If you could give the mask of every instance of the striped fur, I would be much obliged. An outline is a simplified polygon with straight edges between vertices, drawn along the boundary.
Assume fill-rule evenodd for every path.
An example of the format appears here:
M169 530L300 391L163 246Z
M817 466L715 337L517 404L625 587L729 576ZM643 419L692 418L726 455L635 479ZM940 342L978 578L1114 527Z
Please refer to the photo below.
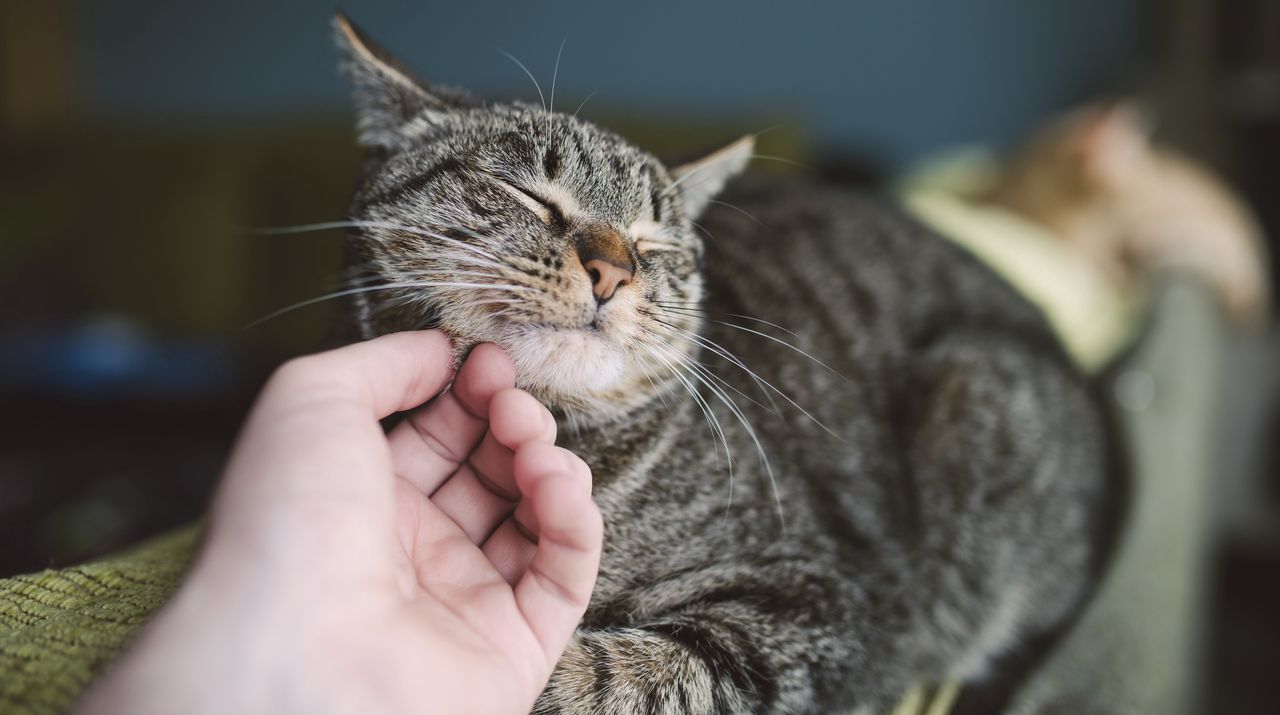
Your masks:
M689 171L675 173L628 143L584 121L521 104L485 105L418 83L416 100L368 48L350 51L358 96L388 84L396 100L359 101L370 159L353 207L352 269L372 282L351 306L350 321L360 337L436 324L455 337L459 357L476 341L497 341L514 356L519 382L551 406L562 424L561 443L589 462L606 524L605 555L591 607L534 711L538 713L825 713L888 710L913 683L980 679L994 658L1062 623L1081 600L1100 557L1092 538L1108 482L1104 417L1037 311L971 257L875 200L796 180L741 181L724 197L740 211L716 204L699 217L685 209L705 199ZM573 250L577 230L607 224L628 240L637 278L598 308ZM505 182L548 207L545 216L494 183ZM734 169L706 165L704 180L723 182ZM692 226L695 217L711 239L704 242ZM344 32L347 45L367 39Z

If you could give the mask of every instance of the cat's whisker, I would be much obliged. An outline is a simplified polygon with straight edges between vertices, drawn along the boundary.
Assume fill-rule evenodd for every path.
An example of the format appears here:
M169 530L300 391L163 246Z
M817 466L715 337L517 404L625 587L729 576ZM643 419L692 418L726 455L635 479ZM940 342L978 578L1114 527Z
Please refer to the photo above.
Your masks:
M651 365L646 361L642 359L636 359L635 362L640 371L641 375L648 381L655 394L668 412L672 413L672 407L667 401L665 396L667 384L670 380L664 380L654 371L650 369ZM664 387L660 388L653 378L658 377L663 383ZM656 336L656 333L652 329L644 328L648 334ZM641 355L637 358L642 358L645 356Z
M688 315L694 315L714 323L762 337L779 344L807 358L845 381L852 382L849 378L813 355L797 346L763 332L733 323L713 318L705 310L682 307L675 307L659 302L654 302L665 310ZM761 319L739 314L727 314L732 317L736 317L761 323L785 332L799 339L796 333L774 323Z
M650 384L653 390L668 413L672 413L672 407L667 401L665 395L666 390L658 387L654 380L654 373L645 365L641 364L640 367L642 374Z
M578 114L591 98L597 94L598 90L594 90L578 105L572 116L577 119Z
M522 302L521 300L512 298L494 298L484 300L472 301L467 304L470 305L505 304L518 304Z
M518 66L533 83L538 93L544 113L547 113L547 103L540 86L532 72L528 69L526 65L509 52L498 47L498 51Z
M837 433L816 417L797 403L787 394L766 380L762 378L749 368L734 354L714 341L669 323L663 323L682 333L686 337L712 350L745 371L801 412L807 418L834 438L842 442L846 442L845 438Z
M743 326L715 319L709 319L714 323L763 337L801 355L830 372L834 375L852 384L852 380L824 362L802 349L783 340L759 331Z
M450 268L431 271L421 270L408 271L393 277L398 283L410 280L420 281L425 280L448 280L459 277L480 278L490 281L497 280L502 280L506 277L487 271L477 271L457 270ZM389 277L378 275L367 275L354 277L338 284L339 288L353 287L378 281L386 281ZM524 285L515 281L507 281L513 285Z
M645 344L644 349L652 357L664 364L672 376L681 383L701 410L713 435L713 438L718 438L723 448L728 465L729 477L731 483L734 469L732 456L726 436L719 422L710 406L683 374L683 371L657 352L655 346ZM717 452L717 466L720 460Z
M674 359L690 369L690 375L710 390L714 396L724 404L740 423L753 443L765 469L773 494L781 528L786 533L785 517L781 502L781 498L772 466L755 430L750 421L729 395L704 376L715 377L709 371L690 359L675 354Z
M330 221L284 226L260 227L243 227L244 230L257 235L289 235L332 230L354 227L359 222L347 221Z
M554 113L554 104L556 87L558 76L558 70L560 63L563 50L567 41L567 33L562 39L557 54L553 71L553 79L550 94L550 102L548 112L548 123L551 117ZM550 136L549 130L547 135Z
M673 194L683 183L705 171L716 167L713 165L709 164L695 167L687 173L673 181L660 195L662 198L666 198ZM697 186L702 182L692 184L692 186ZM714 173L711 178L715 177Z
M709 203L724 206L741 214L754 222L762 228L765 224L752 214L734 204L724 201L716 199L712 199L707 202Z
M731 313L727 313L728 317L733 317L760 323L772 327L788 334L800 340L800 335L776 323L771 322L767 320L741 314Z
M758 139L762 136L768 133L778 129L782 127L782 124L775 124L762 129L757 131L749 135L754 139Z
M776 414L780 413L770 390L772 386L768 385L742 362L737 356L717 344L710 343L710 341L704 342L702 336L692 331L684 329L655 317L651 316L653 320L676 331L675 337L689 339L715 354L728 361L740 368L752 379L761 393L770 404L772 411Z
M753 153L750 156L751 159L761 159L769 161L773 161L790 165L812 172L814 168L801 162L783 157L771 155Z
M777 416L776 404L771 407L766 406L744 393L739 389L712 372L709 366L691 357L687 357L690 363L700 366L706 374L728 389L736 393L753 404ZM666 337L679 338L680 336L665 329L661 331L652 329L653 334L659 337ZM663 323L657 319L650 312L641 310L645 314L656 322ZM769 394L766 392L766 400Z
M467 288L489 290L510 291L527 290L523 287L498 284L485 284L457 282L408 281L345 289L336 291L292 304L268 314L246 325L242 330L248 330L275 318L293 311L330 300L366 293L389 290L417 288Z
M469 277L478 277L490 279L495 279L501 277L491 273L478 271L469 271L463 270L459 271L451 270L447 274L452 277L456 276Z
M433 230L389 224L389 228L403 230L413 234L436 239L470 252L475 253L500 265L506 265L502 257L492 252L474 245L467 243ZM462 231L472 237L484 241L484 236L468 228L451 223L448 228Z
M461 249L478 255L492 262L493 267L510 268L503 259L495 253L428 229L391 222L364 220L345 220L277 227L263 227L252 230L263 235L284 235L340 229L361 228L369 228L403 232L417 236L436 239ZM458 225L453 225L449 227L461 230L478 239L484 239L482 235Z
M720 242L716 238L704 225L694 220L690 219L690 223L701 232L710 240L718 246L720 246Z

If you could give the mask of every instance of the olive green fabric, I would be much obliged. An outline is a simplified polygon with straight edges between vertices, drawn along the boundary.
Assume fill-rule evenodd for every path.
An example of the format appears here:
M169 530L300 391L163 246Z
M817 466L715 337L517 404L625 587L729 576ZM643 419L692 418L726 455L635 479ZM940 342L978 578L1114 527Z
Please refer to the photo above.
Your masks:
M0 715L47 715L65 712L100 671L122 651L145 622L163 605L178 586L195 551L201 531L200 525L193 525L156 538L122 554L84 565L0 580ZM959 690L952 682L934 690L917 686L908 691L892 715L947 715Z
M126 646L136 632L176 589L195 550L200 532L198 524L153 539L124 553L84 565L0 580L0 713L34 715L65 712L91 679Z

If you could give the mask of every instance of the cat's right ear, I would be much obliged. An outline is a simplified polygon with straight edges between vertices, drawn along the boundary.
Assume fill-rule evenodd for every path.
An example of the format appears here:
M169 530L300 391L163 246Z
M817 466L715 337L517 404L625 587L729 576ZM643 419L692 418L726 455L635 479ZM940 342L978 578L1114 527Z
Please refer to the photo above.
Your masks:
M755 141L754 136L749 135L698 160L675 167L671 171L678 192L683 202L687 216L691 219L696 219L730 179L742 172L753 156Z
M338 12L333 21L336 43L343 52L342 70L353 86L359 143L367 147L392 150L403 146L423 129L439 123L458 106L453 97L446 96L421 79L361 30L343 12Z

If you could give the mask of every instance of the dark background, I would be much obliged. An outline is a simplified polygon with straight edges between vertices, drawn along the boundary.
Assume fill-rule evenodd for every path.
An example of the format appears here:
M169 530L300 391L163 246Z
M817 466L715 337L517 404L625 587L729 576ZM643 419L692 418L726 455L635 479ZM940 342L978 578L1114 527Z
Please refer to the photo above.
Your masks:
M331 41L332 3L239 0L0 0L0 547L0 575L74 563L198 517L245 408L264 375L282 359L326 344L330 304L301 309L251 328L244 326L276 309L327 292L338 281L339 234L263 235L253 229L341 219L358 160ZM761 150L835 176L881 181L940 150L966 144L1006 147L1054 115L1098 94L1135 93L1157 112L1160 136L1216 166L1246 194L1274 237L1280 230L1280 0L870 0L822 2L420 2L344 2L353 18L428 78L495 97L539 98L530 80L499 49L522 59L549 95L554 75L556 106L613 127L660 154L710 146L767 127ZM1280 579L1273 542L1226 538L1217 547L1210 712L1248 713L1253 692L1263 713L1276 674L1275 658L1257 656L1276 643Z

